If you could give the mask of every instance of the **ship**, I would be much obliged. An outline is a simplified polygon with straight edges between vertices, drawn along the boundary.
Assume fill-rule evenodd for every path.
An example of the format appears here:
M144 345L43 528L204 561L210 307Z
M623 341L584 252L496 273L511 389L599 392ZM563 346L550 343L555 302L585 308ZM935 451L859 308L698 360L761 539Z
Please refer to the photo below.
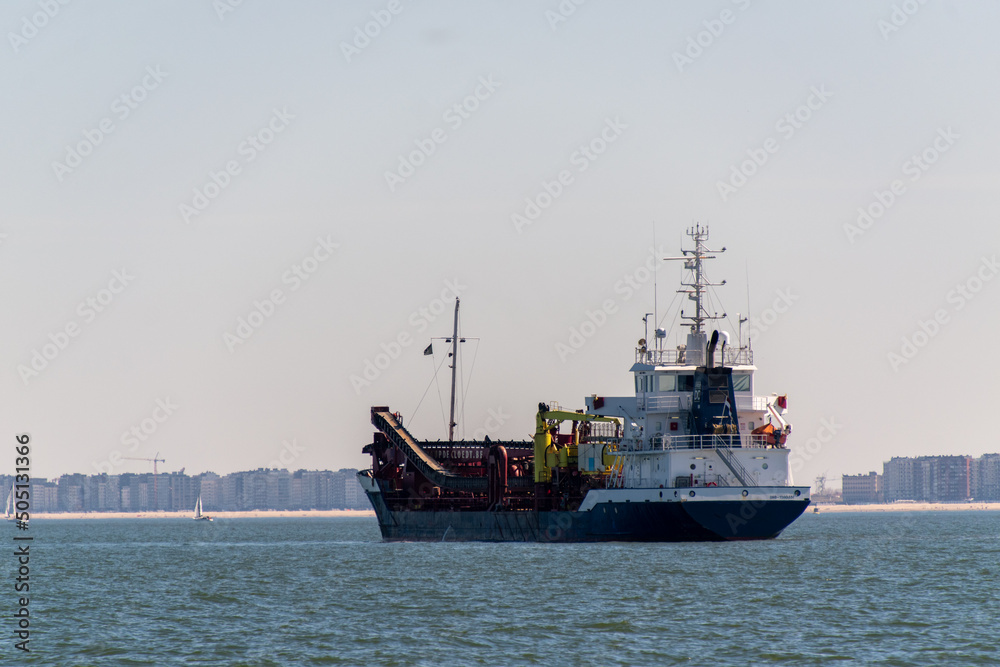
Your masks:
M404 425L403 416L386 406L370 407L374 436L362 451L371 456L372 467L357 474L376 515L384 541L653 542L754 540L777 538L810 504L810 486L793 486L789 461L787 395L757 395L751 340L742 341L743 318L739 317L740 341L731 346L728 332L708 330L713 322L727 317L707 310L708 291L721 284L708 282L705 264L725 251L708 249L708 226L695 225L686 231L694 246L665 261L682 261L685 277L678 292L694 303L694 314L681 314L683 343L667 346L667 333L654 317L654 339L639 338L631 371L636 394L619 397L592 394L584 399L585 409L564 410L554 403L538 403L533 438L524 441L454 440L459 299L455 305L455 324L451 338L452 402L447 441L418 440Z

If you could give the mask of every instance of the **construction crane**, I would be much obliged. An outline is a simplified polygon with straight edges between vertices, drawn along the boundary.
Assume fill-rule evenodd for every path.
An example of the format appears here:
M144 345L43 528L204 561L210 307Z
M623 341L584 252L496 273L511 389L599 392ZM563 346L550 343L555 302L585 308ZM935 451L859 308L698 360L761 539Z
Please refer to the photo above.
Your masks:
M126 460L151 461L153 464L154 486L154 490L152 507L153 511L158 509L158 485L157 483L158 477L157 463L166 461L158 458L158 451L153 458L121 457Z
M821 496L825 494L826 490L825 486L827 479L826 472L825 473L815 478L816 491L814 495Z

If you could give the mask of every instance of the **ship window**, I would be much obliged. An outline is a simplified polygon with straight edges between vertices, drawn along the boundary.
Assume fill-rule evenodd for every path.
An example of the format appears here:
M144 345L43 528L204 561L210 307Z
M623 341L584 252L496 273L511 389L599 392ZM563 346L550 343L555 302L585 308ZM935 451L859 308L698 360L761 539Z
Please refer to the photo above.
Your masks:
M635 380L635 389L636 393L640 393L641 392L640 383L640 375L636 373Z
M693 391L694 387L694 376L689 374L677 375L677 391Z
M656 374L656 391L661 392L669 392L676 391L676 384L677 376L673 374Z
M732 374L734 391L750 391L750 374Z

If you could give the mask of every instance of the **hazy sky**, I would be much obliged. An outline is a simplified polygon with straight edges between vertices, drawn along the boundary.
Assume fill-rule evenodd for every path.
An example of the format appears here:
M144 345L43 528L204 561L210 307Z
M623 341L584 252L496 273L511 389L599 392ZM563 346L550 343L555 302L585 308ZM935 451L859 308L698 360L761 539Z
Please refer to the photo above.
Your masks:
M231 472L280 462L290 468L366 467L371 404L401 411L417 437L445 437L446 366L432 383L443 345L423 356L430 337L449 335L455 291L461 294L466 345L464 433L527 438L539 400L580 408L585 396L631 393L630 365L655 291L642 266L678 252L684 228L695 222L711 224L711 246L729 248L710 267L731 322L751 309L759 393L788 393L799 480L874 470L893 455L978 454L1000 450L990 419L996 407L1000 231L998 3L879 0L819 3L729 1L692 3L532 2L83 2L7 1L0 8L5 45L0 48L2 363L0 422L10 445L19 431L34 437L34 475L151 469L118 456L166 458L160 470ZM659 316L670 326L679 266L658 268ZM0 459L0 473L13 470L13 446ZM584 344L571 333L591 318Z

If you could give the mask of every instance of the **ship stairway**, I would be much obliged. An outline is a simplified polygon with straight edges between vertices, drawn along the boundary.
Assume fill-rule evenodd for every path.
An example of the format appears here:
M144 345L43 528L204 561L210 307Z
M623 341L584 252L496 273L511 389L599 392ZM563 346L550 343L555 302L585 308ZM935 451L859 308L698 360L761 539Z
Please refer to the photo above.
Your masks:
M624 472L626 455L619 454L614 461L608 470L608 476L606 484L606 488L625 488Z
M720 436L713 437L713 446L722 461L734 475L741 486L758 486L754 482L749 472L736 457L731 447L730 448Z

